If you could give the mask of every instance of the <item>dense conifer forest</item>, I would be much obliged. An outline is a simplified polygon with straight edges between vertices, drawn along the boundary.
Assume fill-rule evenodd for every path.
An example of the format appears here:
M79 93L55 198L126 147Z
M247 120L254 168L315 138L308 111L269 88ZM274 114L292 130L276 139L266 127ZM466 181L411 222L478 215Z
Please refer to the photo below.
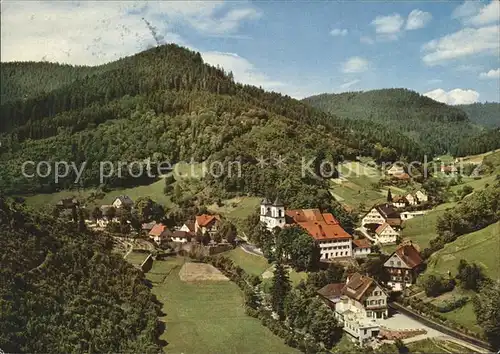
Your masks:
M496 135L497 131L484 131L499 126L500 120L499 104L492 103L461 106L456 107L437 102L427 97L406 89L383 89L364 92L352 92L337 94L323 94L306 98L303 101L317 108L344 118L371 122L367 126L374 122L381 125L383 130L388 133L395 131L403 134L415 143L419 144L428 155L437 155L447 153L460 156L486 152L500 147L500 140L487 139L486 141L480 137ZM479 140L483 140L479 146L470 144Z
M0 197L0 309L0 348L6 352L18 353L23 352L58 353L81 352L117 352L158 353L160 347L157 341L160 329L157 319L160 313L160 306L146 285L144 275L124 260L122 255L111 253L112 242L110 238L78 229L77 224L65 222L27 210L21 205Z
M0 158L6 167L0 172L0 184L6 193L50 192L71 186L75 178L71 175L55 184L53 175L43 178L25 178L20 175L20 167L24 161L73 161L77 164L88 161L79 187L99 186L99 161L129 161L147 159L174 163L184 160L202 161L212 159L242 161L244 174L240 177L229 176L210 182L223 193L245 193L262 195L269 190L278 190L313 192L311 199L328 187L321 179L313 178L300 179L302 158L326 157L333 162L354 158L359 155L370 155L380 160L394 159L404 156L410 159L421 159L425 151L409 138L397 132L387 133L380 129L368 128L356 121L343 119L324 113L290 97L234 82L232 74L204 63L199 53L172 44L157 47L112 63L91 68L42 63L3 63L2 69L2 99L0 129L3 144L0 148ZM253 165L260 156L269 158L281 155L287 160L286 168L278 170L270 165L256 171ZM112 187L151 182L143 179L127 179L125 171L122 179L111 178L103 183Z
M465 105L459 105L458 107L462 109L468 116L471 121L476 124L482 126L489 128L500 128L500 103L492 102L487 102L485 103L477 103Z

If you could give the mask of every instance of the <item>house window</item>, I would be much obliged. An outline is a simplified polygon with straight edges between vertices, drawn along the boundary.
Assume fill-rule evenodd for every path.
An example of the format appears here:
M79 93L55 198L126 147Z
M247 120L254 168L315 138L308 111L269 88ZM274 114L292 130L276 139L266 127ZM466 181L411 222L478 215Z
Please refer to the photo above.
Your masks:
M372 312L371 311L367 311L367 313L366 311L367 317L372 317Z

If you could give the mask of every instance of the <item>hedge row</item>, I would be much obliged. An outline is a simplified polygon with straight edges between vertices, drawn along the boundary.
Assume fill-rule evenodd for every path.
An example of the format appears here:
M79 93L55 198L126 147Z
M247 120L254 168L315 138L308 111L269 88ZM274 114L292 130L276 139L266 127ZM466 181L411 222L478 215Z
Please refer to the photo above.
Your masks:
M414 311L420 314L431 318L435 321L455 330L470 336L474 337L478 337L483 340L486 339L483 333L478 333L473 331L466 327L451 320L447 318L438 311L436 306L428 303L426 303L419 299L415 298L403 298L401 301L402 304L406 306L410 306Z

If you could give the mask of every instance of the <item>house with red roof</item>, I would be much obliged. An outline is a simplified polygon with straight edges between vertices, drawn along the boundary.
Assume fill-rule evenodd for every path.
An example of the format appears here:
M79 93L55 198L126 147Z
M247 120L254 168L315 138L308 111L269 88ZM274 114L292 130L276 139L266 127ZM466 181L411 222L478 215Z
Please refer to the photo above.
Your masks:
M420 271L423 264L423 260L419 252L411 242L409 243L400 245L391 255L388 260L384 263L384 267L390 275L390 279L387 284L395 291L401 291L410 286L415 282L419 271Z
M197 215L195 221L195 233L198 233L200 230L203 234L206 232L210 233L208 234L213 234L217 231L221 218L219 215L215 215L203 214L201 215Z
M330 213L323 213L318 209L295 209L285 211L286 225L297 225L304 229L310 236L316 240L320 248L321 260L329 260L339 258L352 257L352 236L344 230L336 218Z
M166 225L159 223L153 226L148 235L152 239L158 244L160 244L165 241L170 237L171 233L169 229L168 229Z

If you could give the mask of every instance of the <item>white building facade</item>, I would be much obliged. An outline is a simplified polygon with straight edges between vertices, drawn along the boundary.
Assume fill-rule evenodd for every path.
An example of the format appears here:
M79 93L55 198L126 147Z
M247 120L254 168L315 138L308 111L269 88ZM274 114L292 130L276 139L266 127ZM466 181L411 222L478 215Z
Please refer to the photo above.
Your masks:
M285 209L283 203L280 202L279 198L277 198L273 204L266 198L261 201L260 210L260 221L265 224L268 230L272 231L276 227L282 228L286 225L285 218Z

